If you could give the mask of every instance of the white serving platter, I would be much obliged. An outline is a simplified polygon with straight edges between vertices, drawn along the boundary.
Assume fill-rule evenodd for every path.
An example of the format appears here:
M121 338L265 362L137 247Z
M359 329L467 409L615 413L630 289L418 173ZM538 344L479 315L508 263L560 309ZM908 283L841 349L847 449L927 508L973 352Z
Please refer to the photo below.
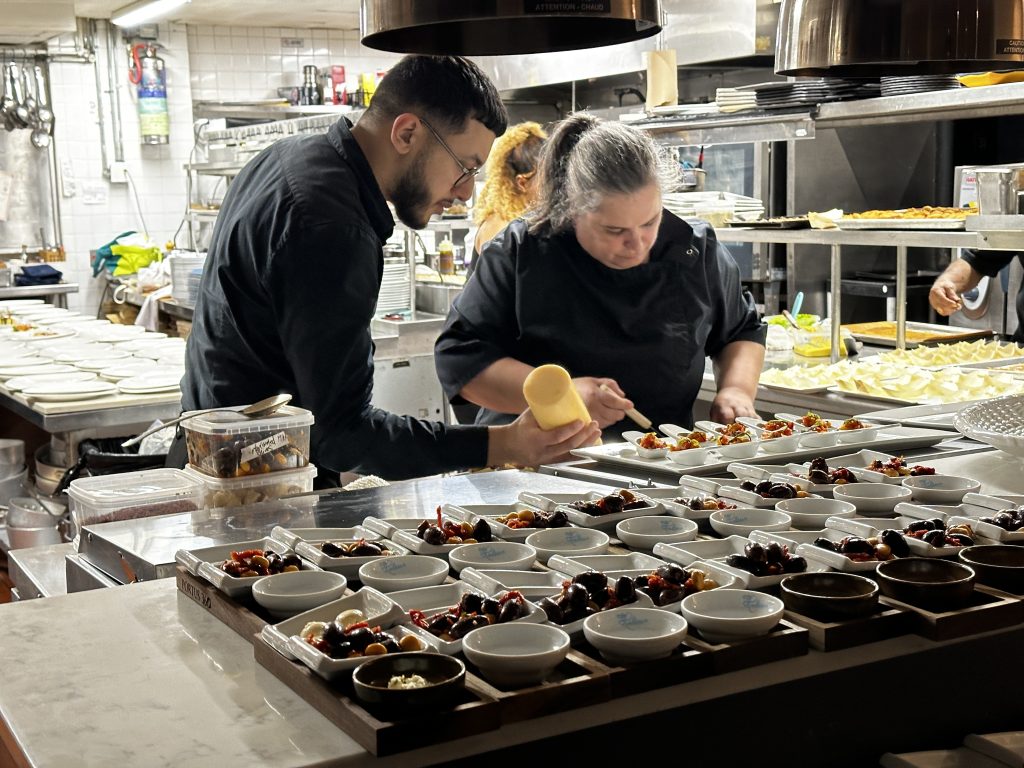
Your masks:
M462 639L446 640L435 635L424 628L419 626L409 620L399 626L416 635L430 648L442 654L453 655L462 651ZM525 606L528 612L525 616L512 620L516 622L533 623L547 623L547 615L540 607L523 596ZM488 593L492 597L497 598L509 590L499 590L494 593ZM446 609L443 608L437 611L425 612L428 620L433 613L440 613Z
M858 448L867 448L878 451L889 449L907 450L913 448L929 447L954 437L945 430L883 425L875 438L859 442L848 442L828 448L801 448L795 451L775 454L763 452L760 448L756 456L746 460L749 464L758 461L773 461L781 463L810 459L820 456L827 457ZM677 475L720 474L727 471L728 465L736 460L715 456L713 451L709 453L708 463L696 466L684 466L667 459L641 459L630 444L623 442L574 449L571 453L578 457L590 459L599 463L642 469L648 471L654 470Z
M584 555L577 556L555 555L551 557L547 567L571 577L583 572L592 570L608 573L612 571L641 571L648 573L665 564L665 560L652 555L638 552L626 554Z
M511 528L496 519L525 509L536 509L525 503L521 502L514 504L482 504L464 505L444 504L443 509L446 514L455 519L463 520L474 524L479 519L485 520L491 528L493 535L503 540L522 542L531 534L544 529L540 527Z
M230 558L232 552L240 552L252 549L270 550L282 555L291 552L291 548L277 540L266 537L262 539L188 550L178 550L175 555L175 561L183 566L194 576L204 579L229 596L234 597L251 593L252 584L262 576L241 578L231 576L215 565ZM302 559L300 567L304 570L320 570L317 566Z
M307 666L318 675L329 681L338 678L366 661L366 657L362 656L339 659L332 658L307 643L298 635L294 635L288 638L288 649L294 658ZM407 626L399 625L385 630L400 642L405 635L415 635ZM429 646L425 650L432 650Z
M363 587L357 591L325 604L274 624L266 624L260 632L261 639L285 657L294 661L295 657L289 649L289 638L300 633L307 623L315 621L331 622L343 611L357 609L366 615L368 624L386 629L405 619L406 615L400 607L384 594L370 587Z
M566 578L565 574L552 570L499 570L477 569L470 566L462 569L459 575L460 580L488 594L509 590L519 591L529 600L538 599L558 592Z

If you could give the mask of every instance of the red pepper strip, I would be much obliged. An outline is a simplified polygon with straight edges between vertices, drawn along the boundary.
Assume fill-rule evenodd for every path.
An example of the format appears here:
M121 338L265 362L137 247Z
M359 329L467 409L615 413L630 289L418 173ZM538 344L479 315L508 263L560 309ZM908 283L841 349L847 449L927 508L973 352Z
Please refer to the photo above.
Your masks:
M422 628L426 629L427 623L424 613L419 610L414 609L409 611L409 615L414 624Z

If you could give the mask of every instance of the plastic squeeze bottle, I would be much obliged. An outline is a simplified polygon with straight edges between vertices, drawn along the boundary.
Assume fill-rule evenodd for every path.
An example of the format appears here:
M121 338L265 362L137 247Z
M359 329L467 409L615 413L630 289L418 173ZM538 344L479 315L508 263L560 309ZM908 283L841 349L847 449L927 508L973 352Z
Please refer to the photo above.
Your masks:
M547 364L535 368L526 378L523 385L523 393L532 412L541 428L547 430L554 429L580 419L585 425L591 423L591 417L581 397L575 388L567 371L559 365Z

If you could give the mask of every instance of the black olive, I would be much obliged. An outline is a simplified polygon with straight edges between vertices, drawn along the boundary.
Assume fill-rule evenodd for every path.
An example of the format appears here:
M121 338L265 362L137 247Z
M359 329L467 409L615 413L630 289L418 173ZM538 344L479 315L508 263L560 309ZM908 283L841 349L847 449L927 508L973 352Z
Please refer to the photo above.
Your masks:
M612 592L611 588L607 587L590 593L590 605L599 610L606 606L611 596Z
M806 571L807 566L807 562L803 556L790 556L783 564L783 572L788 573L794 573Z
M753 560L743 555L735 554L731 554L726 559L726 563L731 566L739 568L755 575L761 575L764 568L763 564Z
M339 644L330 646L329 654L332 658L341 659L348 658L355 650L350 642L346 641L339 642Z
M562 510L557 510L550 515L550 516L546 518L548 527L565 527L569 525L569 521L566 513Z
M929 520L932 525L933 529L944 530L946 526L944 521L939 518L934 518Z
M397 641L391 636L385 633L379 633L377 642L381 643L384 646L388 653L397 653L401 650Z
M667 587L661 590L657 600L655 600L655 604L660 606L667 605L682 599L684 596L684 588L680 586L678 587Z
M473 530L473 537L479 542L489 542L493 538L491 529L487 521L480 517L474 525Z
M423 535L423 538L426 543L434 545L443 545L447 543L447 538L443 531L435 525L432 525L427 527Z
M602 572L590 570L592 571L586 571L576 575L571 581L575 584L579 584L586 588L590 593L595 594L607 588L608 584L608 576Z
M361 653L365 650L366 646L374 641L374 632L367 627L361 627L349 631L346 635L346 639L352 646L356 650Z
M451 628L449 633L454 640L460 639L473 629L480 627L487 626L491 623L485 615L471 615L458 620Z
M677 564L667 564L659 567L656 571L657 575L667 581L672 583L681 584L685 582L688 577L686 570Z
M821 484L829 484L831 479L830 475L827 471L816 469L811 469L808 474L808 478L811 483L816 485Z
M829 539L822 537L817 537L813 543L814 545L833 552L838 552L838 548L835 542Z
M345 640L345 635L343 626L336 622L329 622L326 627L323 634L323 641L332 647Z
M936 547L941 547L946 545L946 534L944 530L930 530L922 536L924 541Z
M452 614L445 612L431 617L428 621L426 629L432 634L436 636L440 636L448 632L455 619Z
M301 566L301 561L298 555L294 553L289 553L283 556L282 562L283 568L291 565L297 566Z
M487 598L482 601L479 612L489 616L496 617L500 614L501 607L498 601L492 598Z
M522 617L526 615L526 608L518 600L509 600L503 605L502 605L498 614L497 623L505 623Z
M753 561L760 562L765 562L767 558L766 552L764 548L761 544L755 542L751 542L744 547L744 554Z
M460 601L459 607L461 612L472 613L478 613L482 611L485 598L478 594L473 592L466 592Z
M770 498L786 499L795 498L797 491L793 485L786 483L778 483L772 485L769 494Z
M782 562L784 557L784 553L781 545L777 542L770 542L765 549L765 558L768 563L775 563Z
M905 530L909 533L914 533L920 531L930 530L934 529L934 525L930 521L924 520L915 520L908 524Z
M769 495L774 484L770 480L766 480L758 483L754 490L759 494L763 496Z
M545 612L548 620L556 624L560 624L564 623L564 613L560 605L549 597L544 597L538 603L539 607Z
M224 446L213 453L212 458L215 471L219 477L234 477L236 468L238 467L240 456L239 452L229 446Z
M827 472L829 471L829 467L825 458L821 457L816 457L810 462L809 467L810 470L818 470Z
M350 556L366 557L371 556L378 556L382 554L384 550L381 546L375 543L366 541L361 541L354 544L349 551Z
M909 546L900 532L893 529L886 529L880 532L879 537L882 543L888 545L894 557L904 557L909 556L910 552Z
M841 550L842 554L865 554L870 555L874 553L874 547L870 542L863 538L855 536L849 536L844 539L842 543Z
M572 609L577 610L583 607L591 599L589 591L581 584L575 583L570 585L565 589L565 594L568 602Z
M431 522L428 520L422 520L419 524L416 531L417 535L421 538L423 538L427 529L431 526Z
M636 591L632 579L628 576L621 576L616 580L615 591L615 597L622 603L627 603L636 601Z
M752 481L746 480L741 482L740 487L741 489L756 492L756 485Z
M648 586L650 577L647 575L641 575L634 578L634 585L639 589L646 589Z

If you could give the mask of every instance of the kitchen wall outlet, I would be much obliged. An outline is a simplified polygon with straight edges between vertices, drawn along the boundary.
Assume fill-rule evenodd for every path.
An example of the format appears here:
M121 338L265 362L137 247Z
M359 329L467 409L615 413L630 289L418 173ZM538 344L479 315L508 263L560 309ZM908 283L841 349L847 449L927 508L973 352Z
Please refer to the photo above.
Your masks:
M110 183L127 183L127 163L115 161L110 164Z

